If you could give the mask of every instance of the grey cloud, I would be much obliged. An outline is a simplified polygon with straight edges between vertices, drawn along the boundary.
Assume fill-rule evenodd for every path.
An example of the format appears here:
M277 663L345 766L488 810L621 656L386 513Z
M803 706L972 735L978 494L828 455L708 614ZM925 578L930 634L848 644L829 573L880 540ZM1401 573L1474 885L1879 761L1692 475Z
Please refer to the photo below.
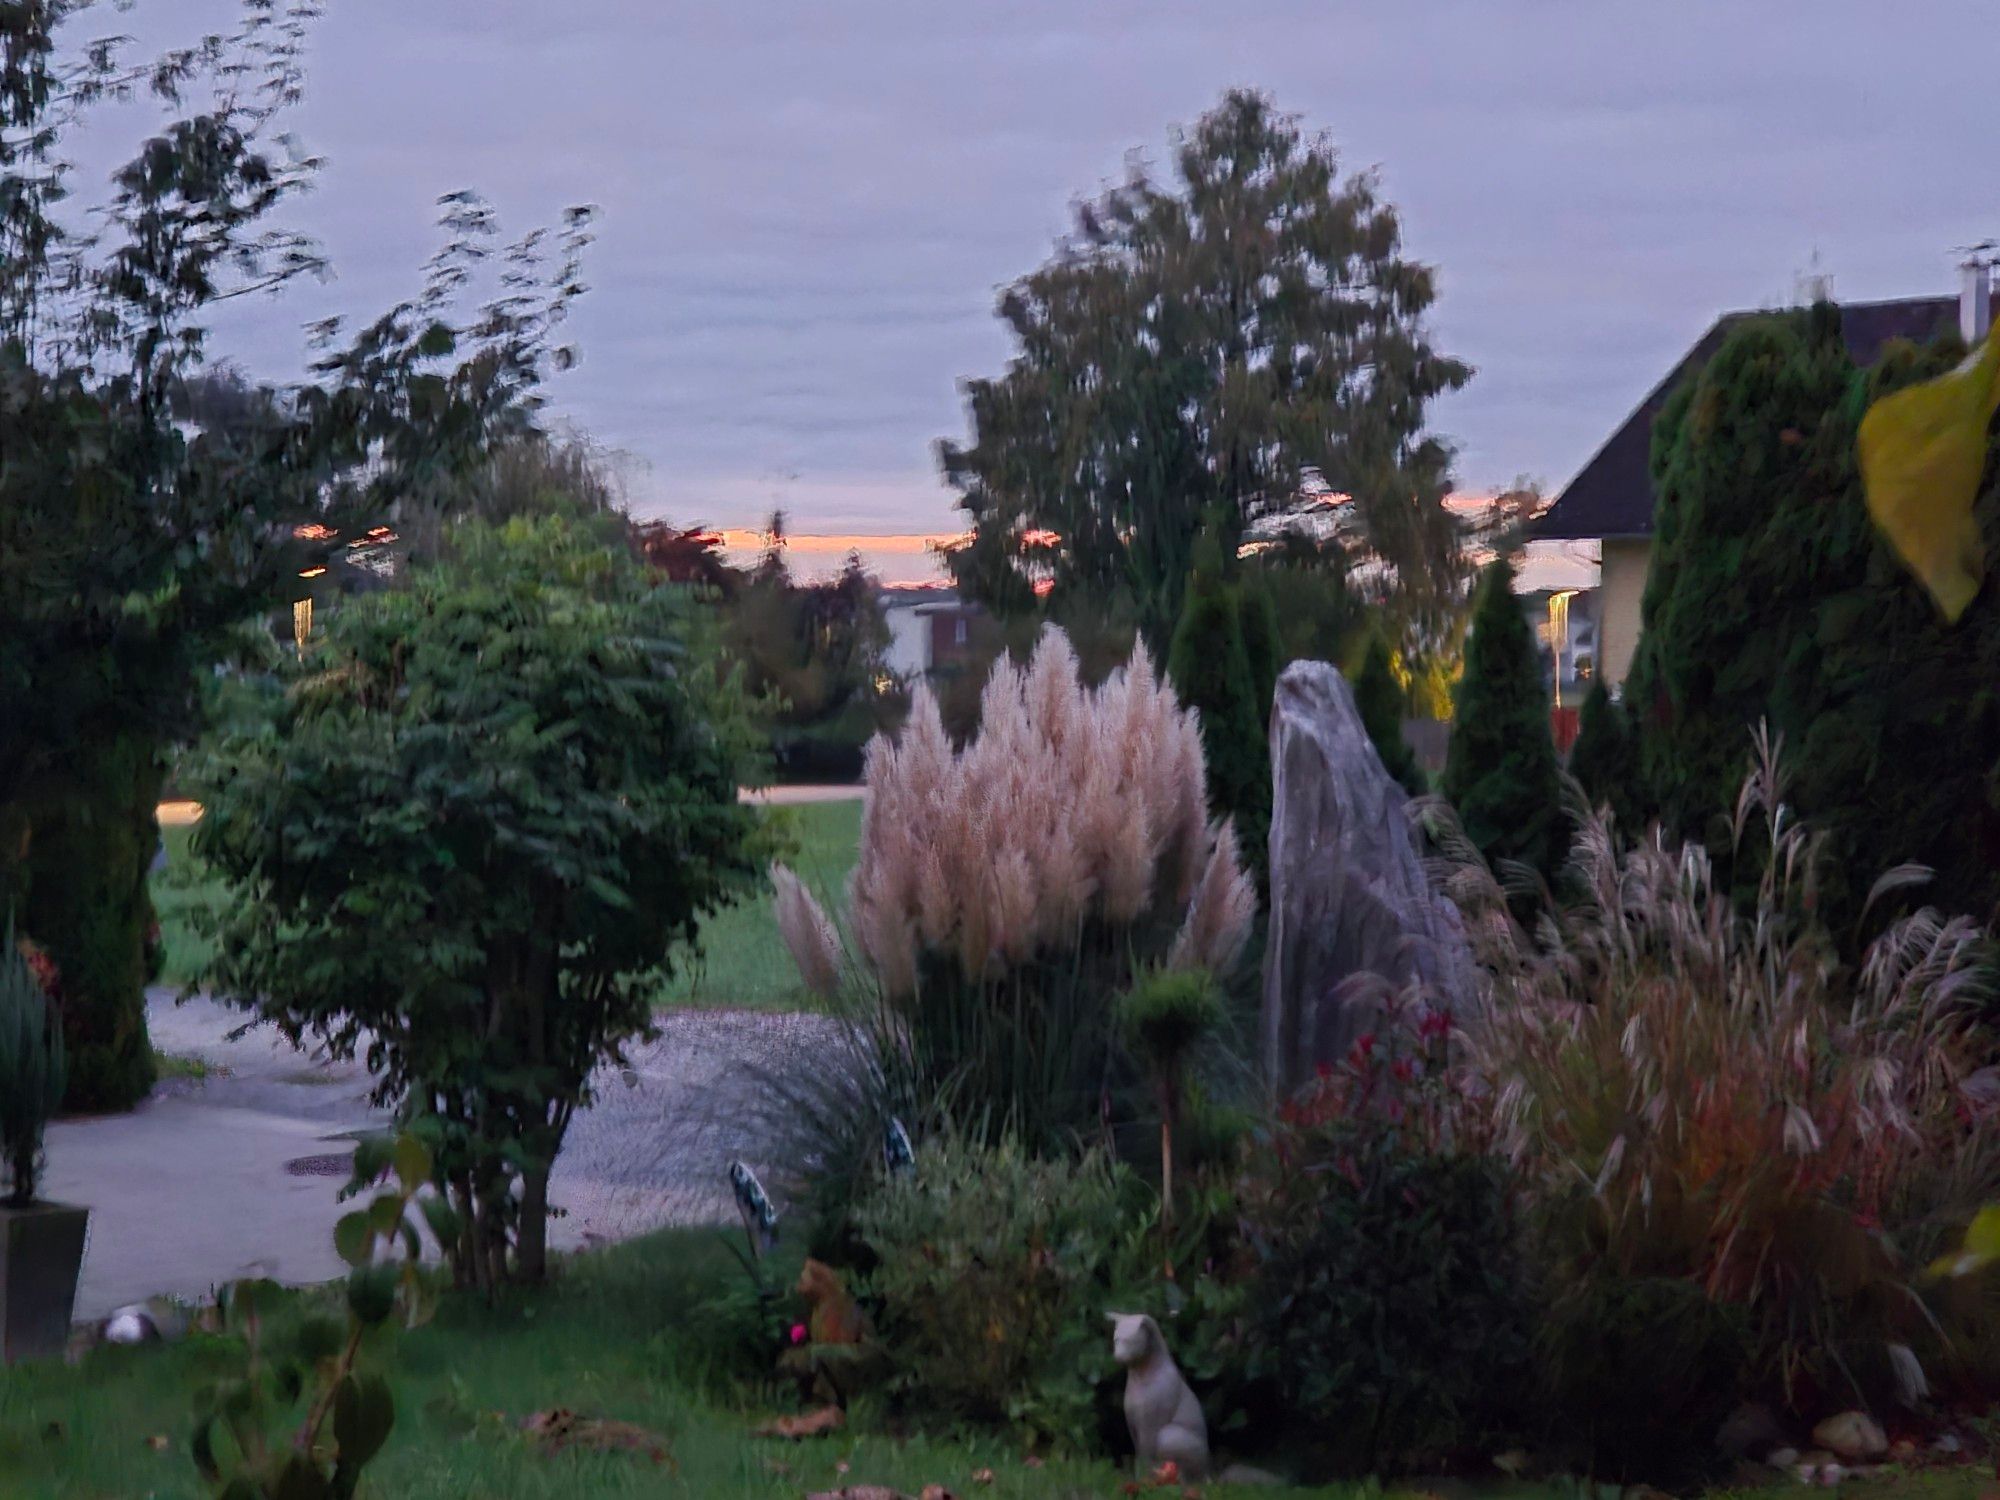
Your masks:
M1815 249L1847 298L1947 290L1952 246L2000 231L1991 10L1975 0L1903 8L1850 0L1626 6L1579 0L1460 0L1394 5L1301 0L968 4L931 0L693 4L654 0L337 0L317 39L299 131L330 165L298 219L323 237L341 273L336 284L232 315L225 342L258 367L283 368L305 319L339 308L364 316L415 285L436 193L473 184L523 228L581 200L604 209L574 332L586 359L553 393L562 413L649 463L642 493L655 507L737 525L782 500L799 529L938 529L951 523L929 444L961 427L957 381L999 369L1008 349L991 315L995 289L1044 257L1073 197L1121 175L1128 149L1163 163L1171 136L1233 84L1257 84L1337 141L1351 170L1379 164L1385 194L1403 210L1409 251L1441 268L1435 333L1481 372L1437 417L1461 446L1460 481L1484 487L1526 472L1560 483L1720 309L1780 302ZM190 31L227 0L155 0L139 14L148 37Z

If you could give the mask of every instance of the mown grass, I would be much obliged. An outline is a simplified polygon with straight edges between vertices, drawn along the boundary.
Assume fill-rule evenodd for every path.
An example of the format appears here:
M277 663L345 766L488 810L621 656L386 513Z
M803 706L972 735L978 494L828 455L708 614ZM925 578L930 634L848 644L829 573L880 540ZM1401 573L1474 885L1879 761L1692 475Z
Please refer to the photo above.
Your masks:
M677 974L662 988L657 1002L664 1007L729 1007L780 1010L811 1009L814 1000L804 989L778 935L767 883L757 894L715 915L703 926L700 954L677 956ZM770 807L763 812L773 835L789 848L784 857L808 885L836 910L858 851L861 803L855 800ZM188 851L192 827L163 828L168 865L152 877L152 891L164 949L161 982L178 987L190 983L213 951L193 928L192 912L219 897L220 885Z
M489 1307L469 1298L448 1298L432 1325L387 1336L370 1356L394 1384L398 1418L389 1446L370 1469L364 1494L401 1500L551 1500L555 1497L780 1496L861 1483L891 1484L913 1494L932 1481L958 1492L1020 1499L1117 1494L1125 1478L1107 1464L1052 1462L1036 1469L1001 1442L898 1442L878 1433L846 1434L799 1445L752 1437L749 1429L769 1412L705 1401L686 1374L698 1338L690 1328L699 1301L740 1272L712 1231L673 1231L567 1261L555 1286ZM218 1336L197 1334L174 1345L99 1349L75 1366L43 1364L0 1372L0 1494L14 1500L152 1496L157 1500L194 1500L205 1493L187 1454L192 1392L203 1380L231 1366L232 1349ZM518 1419L551 1406L643 1424L668 1438L679 1472L628 1454L542 1454L517 1433ZM995 1471L991 1486L973 1481L984 1467Z
M665 1006L735 1007L771 1010L815 1009L817 1001L803 986L778 933L768 882L757 894L713 917L702 928L700 957L682 960L681 971L663 988L659 1003ZM791 844L783 859L833 912L843 904L846 878L857 858L862 803L852 800L768 807L764 812L773 834Z
M913 1495L934 1481L961 1495L1008 1500L1049 1500L1120 1495L1129 1477L1109 1463L1053 1460L1036 1468L1001 1440L897 1440L878 1431L850 1432L798 1445L752 1437L750 1430L768 1411L700 1395L718 1382L699 1379L706 1324L697 1309L741 1273L714 1230L680 1230L564 1261L552 1287L490 1305L450 1296L431 1325L386 1336L367 1356L393 1383L398 1415L390 1443L368 1473L363 1493L381 1500L569 1500L573 1497L793 1497L850 1484L887 1484ZM196 1334L176 1344L97 1350L76 1365L36 1364L0 1371L0 1494L11 1500L197 1500L206 1494L187 1454L192 1394L204 1379L234 1367L234 1346L216 1335ZM552 1407L643 1424L668 1439L678 1470L624 1453L542 1454L517 1432L521 1417ZM1872 1481L1863 1492L1887 1500L1972 1500L1990 1486L1980 1469L1964 1469ZM1388 1489L1390 1495L1476 1494L1488 1500L1575 1500L1588 1492L1572 1484L1412 1484ZM1283 1491L1301 1497L1382 1497L1382 1487L1371 1485ZM1203 1491L1213 1500L1272 1491L1210 1484Z

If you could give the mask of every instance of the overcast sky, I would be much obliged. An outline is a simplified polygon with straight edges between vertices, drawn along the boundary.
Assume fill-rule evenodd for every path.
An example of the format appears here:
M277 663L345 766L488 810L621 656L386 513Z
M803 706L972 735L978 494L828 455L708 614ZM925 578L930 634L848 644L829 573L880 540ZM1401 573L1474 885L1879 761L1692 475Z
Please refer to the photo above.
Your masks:
M231 320L223 346L260 372L279 373L305 319L333 310L372 313L415 287L440 192L476 187L519 229L586 201L603 212L574 329L584 363L554 386L557 411L645 462L633 489L644 511L741 527L782 505L801 532L925 532L955 529L931 443L963 429L957 381L998 370L1008 350L991 312L996 289L1045 257L1074 197L1115 177L1133 147L1163 162L1172 126L1193 120L1231 85L1256 85L1338 143L1347 167L1375 167L1403 217L1407 252L1440 268L1435 338L1478 368L1469 388L1436 408L1436 425L1458 443L1460 486L1491 489L1523 473L1559 487L1720 309L1785 303L1815 254L1842 301L1951 291L1955 248L2000 233L2000 20L1989 0L1948 3L1600 3L1072 0L994 5L952 0L564 0L333 0L312 44L308 95L294 126L327 169L294 218L322 238L339 276ZM137 18L89 17L164 38L228 16L228 0L144 0Z

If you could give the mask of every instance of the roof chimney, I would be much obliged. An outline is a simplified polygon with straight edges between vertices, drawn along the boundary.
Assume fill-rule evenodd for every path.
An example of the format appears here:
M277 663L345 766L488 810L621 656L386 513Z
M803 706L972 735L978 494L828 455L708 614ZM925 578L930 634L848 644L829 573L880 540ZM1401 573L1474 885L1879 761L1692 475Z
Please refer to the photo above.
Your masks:
M1961 264L1960 322L1961 333L1967 344L1977 346L1985 339L1991 323L1991 263L1976 255Z

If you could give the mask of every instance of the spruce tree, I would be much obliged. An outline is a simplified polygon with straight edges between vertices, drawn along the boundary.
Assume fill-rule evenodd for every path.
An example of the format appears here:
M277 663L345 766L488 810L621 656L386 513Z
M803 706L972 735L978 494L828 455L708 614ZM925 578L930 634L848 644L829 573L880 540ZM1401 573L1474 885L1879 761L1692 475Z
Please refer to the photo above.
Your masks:
M1261 873L1271 807L1271 783L1264 717L1258 710L1253 670L1243 637L1238 591L1215 568L1200 567L1190 581L1168 659L1168 675L1182 702L1198 712L1207 767L1211 812L1233 818L1247 864Z
M1609 806L1622 825L1627 821L1628 812L1633 806L1633 755L1624 715L1612 700L1601 676L1593 683L1580 709L1578 735L1570 750L1568 769L1594 807Z
M1240 625L1253 687L1256 708L1262 722L1267 726L1277 678L1286 663L1282 658L1281 633L1271 592L1261 575L1245 572L1236 583Z
M1429 791L1427 781L1403 735L1406 697L1394 674L1390 650L1379 632L1371 632L1353 690L1361 721L1387 772L1413 796Z
M1519 861L1552 878L1565 853L1558 766L1550 731L1549 705L1530 628L1515 595L1513 570L1503 557L1486 568L1477 593L1442 786L1469 837L1496 868L1504 861Z

